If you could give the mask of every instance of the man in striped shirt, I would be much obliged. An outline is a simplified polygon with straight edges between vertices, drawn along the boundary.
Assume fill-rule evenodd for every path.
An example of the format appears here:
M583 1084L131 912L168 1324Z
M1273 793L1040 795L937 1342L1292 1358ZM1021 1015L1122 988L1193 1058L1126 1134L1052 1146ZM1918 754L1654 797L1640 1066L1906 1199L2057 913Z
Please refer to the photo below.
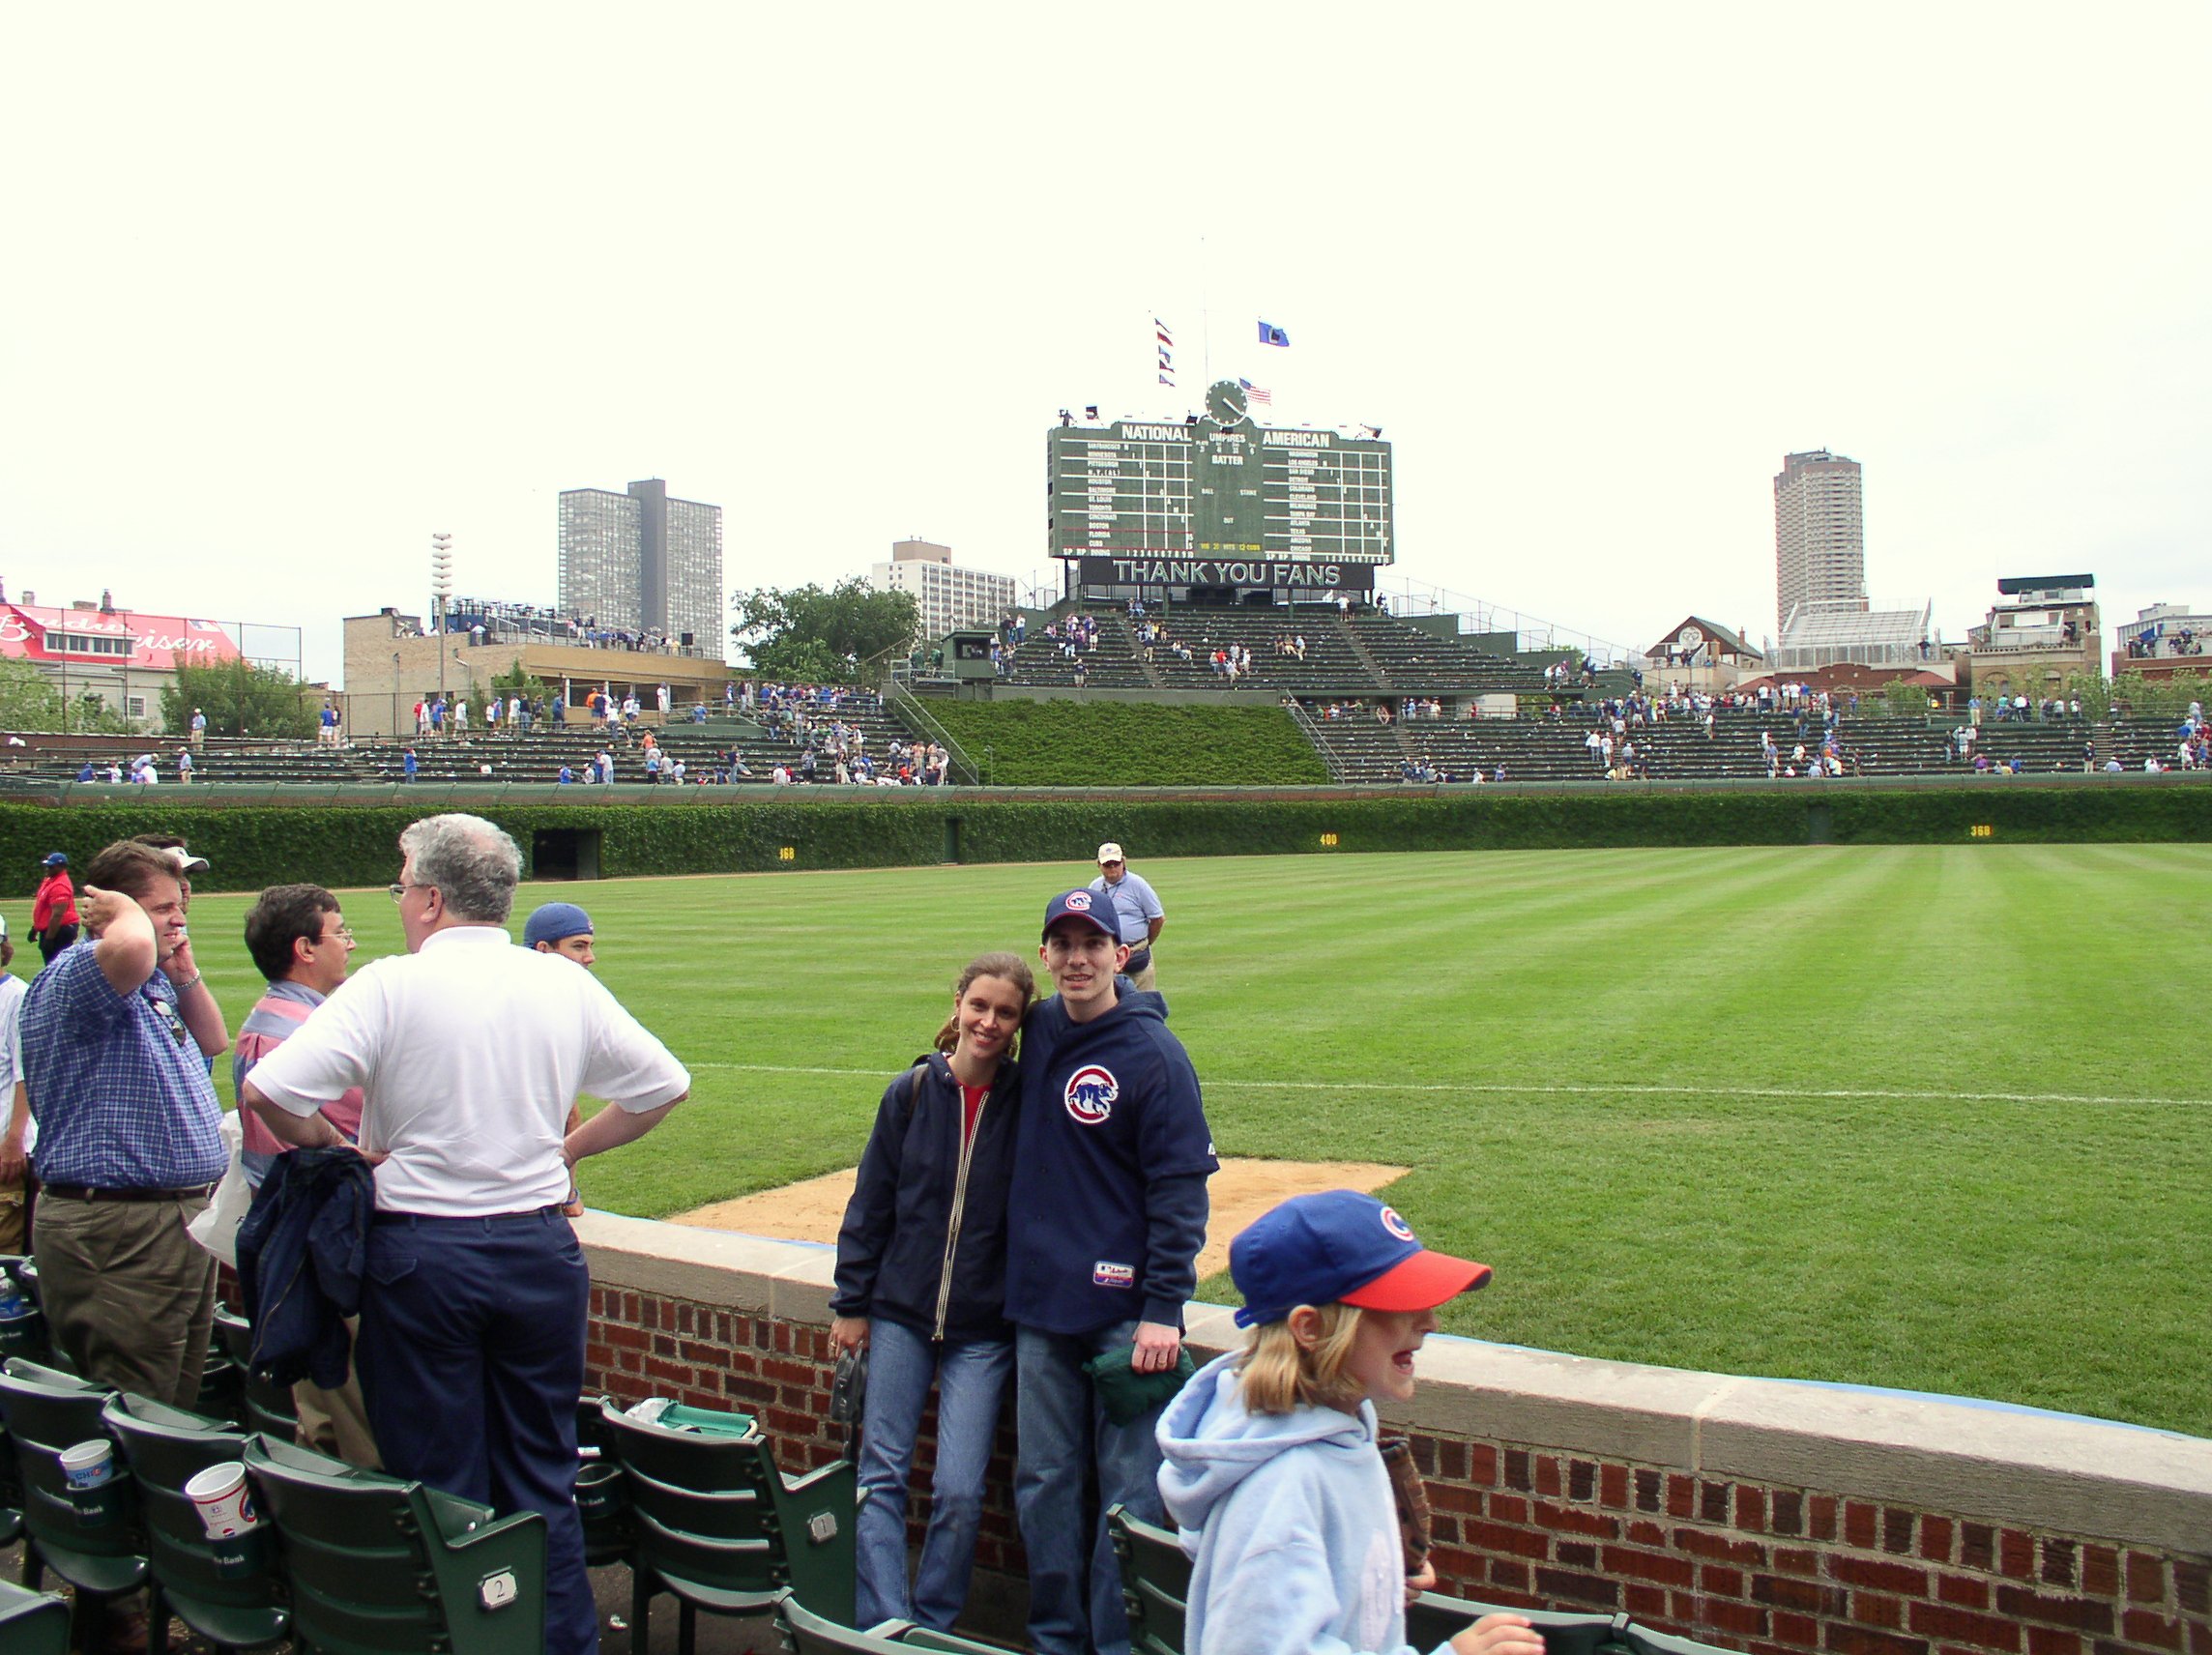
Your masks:
M302 884L266 888L244 921L247 948L270 987L242 1023L234 1045L233 1079L239 1095L257 1061L289 1037L346 977L355 942L335 895L320 886ZM292 1387L302 1444L374 1469L381 1466L356 1378L350 1372L343 1386L331 1391L303 1379ZM252 1110L242 1110L244 1169L249 1183L257 1189L278 1155L287 1149ZM349 1142L358 1139L364 1104L363 1089L353 1088L321 1111Z

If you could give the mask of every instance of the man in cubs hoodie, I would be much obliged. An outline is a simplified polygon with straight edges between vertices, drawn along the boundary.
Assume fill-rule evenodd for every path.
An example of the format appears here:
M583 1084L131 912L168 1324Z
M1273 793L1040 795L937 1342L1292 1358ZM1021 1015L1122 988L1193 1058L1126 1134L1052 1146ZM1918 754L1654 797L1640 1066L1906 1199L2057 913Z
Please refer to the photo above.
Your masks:
M1084 1363L1111 1351L1142 1375L1171 1376L1179 1361L1183 1307L1193 1293L1208 1214L1206 1179L1217 1167L1195 1073L1179 1041L1167 1030L1164 1001L1119 976L1127 960L1110 897L1080 888L1057 895L1046 910L1041 958L1059 992L1033 1009L1024 1029L1019 1153L1007 1217L1006 1316L1016 1326L1018 1431L1017 1509L1030 1566L1030 1642L1039 1655L1127 1655L1128 1629L1104 1510L1119 1501L1149 1522L1160 1522L1156 1423L1164 1401L1118 1425L1099 1412ZM1085 1477L1095 1469L1099 1509L1084 1510Z

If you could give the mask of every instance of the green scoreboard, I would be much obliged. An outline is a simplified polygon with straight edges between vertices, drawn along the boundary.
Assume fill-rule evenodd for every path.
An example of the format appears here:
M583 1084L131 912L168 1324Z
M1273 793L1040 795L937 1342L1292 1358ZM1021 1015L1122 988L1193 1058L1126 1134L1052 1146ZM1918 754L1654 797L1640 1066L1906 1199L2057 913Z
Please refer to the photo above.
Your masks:
M1062 425L1048 432L1049 551L1053 557L1082 561L1081 580L1088 583L1360 588L1372 586L1373 568L1394 559L1390 445L1378 439L1349 439L1334 431L1266 427L1252 421L1242 387L1230 380L1208 390L1206 414L1183 423L1117 422L1103 426Z

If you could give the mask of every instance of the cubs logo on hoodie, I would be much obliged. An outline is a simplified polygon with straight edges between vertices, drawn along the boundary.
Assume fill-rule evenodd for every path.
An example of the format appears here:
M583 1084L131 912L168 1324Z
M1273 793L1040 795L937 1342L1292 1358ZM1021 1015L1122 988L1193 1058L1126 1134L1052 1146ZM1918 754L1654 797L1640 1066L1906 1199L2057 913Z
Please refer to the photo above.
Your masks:
M1113 1073L1102 1065L1091 1063L1078 1068L1069 1078L1063 1090L1063 1103L1069 1118L1081 1125L1093 1126L1105 1123L1111 1117L1114 1105L1120 1094L1119 1083Z

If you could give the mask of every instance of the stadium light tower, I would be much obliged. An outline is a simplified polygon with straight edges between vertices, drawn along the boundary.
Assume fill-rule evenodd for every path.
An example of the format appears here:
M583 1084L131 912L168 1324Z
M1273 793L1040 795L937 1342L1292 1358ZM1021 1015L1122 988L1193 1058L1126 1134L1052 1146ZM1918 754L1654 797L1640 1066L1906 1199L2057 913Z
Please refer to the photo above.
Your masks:
M451 595L451 536L448 533L434 533L431 537L431 590L435 601L437 647L440 670L439 684L440 699L444 700L446 685L445 660L447 624L447 606Z

